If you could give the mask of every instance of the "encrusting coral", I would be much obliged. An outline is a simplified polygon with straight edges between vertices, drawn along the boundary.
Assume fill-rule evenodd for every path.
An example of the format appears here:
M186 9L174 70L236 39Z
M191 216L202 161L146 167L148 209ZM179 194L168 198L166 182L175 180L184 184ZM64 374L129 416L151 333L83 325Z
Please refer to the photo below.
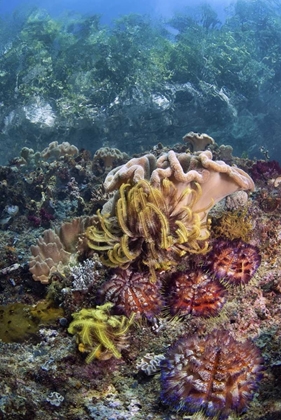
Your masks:
M71 334L75 334L76 336L79 351L83 353L89 353L86 359L86 363L90 363L94 359L106 360L112 357L120 358L121 354L120 351L126 346L125 335L134 320L134 314L129 318L122 315L111 315L109 311L113 308L113 303L108 302L93 309L83 309L76 313L72 314L73 320L69 326L68 331Z
M179 258L188 253L204 253L208 252L209 224L207 218L208 212L214 204L226 196L238 190L253 190L254 184L251 178L242 170L228 165L221 161L212 161L212 153L208 151L195 154L168 152L156 159L152 154L130 160L127 164L113 170L107 175L104 185L107 191L119 190L111 201L105 205L102 213L98 212L96 223L87 229L87 234L89 247L100 252L103 263L111 267L118 267L127 268L132 262L139 261L150 269L152 280L156 278L155 270L168 270L177 262Z

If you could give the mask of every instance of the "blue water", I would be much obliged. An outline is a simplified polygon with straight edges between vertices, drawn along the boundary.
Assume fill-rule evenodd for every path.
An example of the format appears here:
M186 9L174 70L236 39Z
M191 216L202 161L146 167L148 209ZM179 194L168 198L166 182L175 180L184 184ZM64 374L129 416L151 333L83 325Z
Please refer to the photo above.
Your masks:
M0 15L4 16L20 9L32 6L43 8L49 12L52 16L56 16L68 11L73 11L81 13L100 14L104 23L109 23L114 19L120 17L121 15L133 13L144 14L159 18L159 17L168 18L178 11L183 11L187 9L192 10L194 7L205 3L204 1L200 2L193 0L146 0L142 1L126 0L64 0L34 0L30 1L22 0L0 0ZM217 12L220 19L224 19L225 15L225 9L231 2L231 0L212 0L208 2Z

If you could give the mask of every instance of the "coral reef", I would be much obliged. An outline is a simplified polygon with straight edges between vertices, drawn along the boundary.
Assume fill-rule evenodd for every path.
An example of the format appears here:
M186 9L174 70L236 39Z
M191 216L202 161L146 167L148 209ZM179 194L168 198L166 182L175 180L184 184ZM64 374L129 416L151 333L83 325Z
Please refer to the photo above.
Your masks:
M124 316L110 315L110 311L113 305L112 303L105 303L104 305L98 306L94 309L82 309L77 313L72 314L73 320L69 326L68 332L76 335L79 351L83 353L88 353L86 359L86 363L91 363L93 359L106 360L112 357L120 358L121 354L120 351L126 346L125 339L125 335L134 319L134 314L129 318Z
M159 282L151 283L149 273L142 272L138 272L127 269L126 270L116 269L110 280L109 280L103 284L99 292L102 301L114 303L114 313L123 314L129 317L133 314L135 315L135 319L142 317L146 317L147 319L151 319L159 315L164 303L164 301L160 291L161 286Z
M256 420L280 417L280 275L281 230L278 200L281 196L277 178L257 185L257 190L248 196L226 171L212 174L211 163L202 164L211 152L185 154L186 146L181 143L170 149L160 144L152 148L153 158L136 157L134 162L147 162L148 170L136 163L134 170L143 174L135 183L133 172L126 180L126 163L123 182L116 190L104 193L103 183L104 163L92 159L87 151L81 151L78 155L38 160L31 151L26 164L14 161L10 166L0 169L0 211L4 218L11 217L1 230L0 265L0 298L4 339L0 341L1 364L0 374L5 380L0 383L0 417L7 419L67 418L71 420L104 417L144 420L160 420L166 416L179 420L187 417L204 420L207 416ZM160 388L159 373L167 363L167 355L181 336L186 343L193 337L206 352L211 371L215 376L216 368L220 369L220 358L230 343L230 363L234 354L233 369L227 364L234 386L242 363L235 351L244 357L251 338L262 351L266 366L266 371L253 401L251 388L246 389L246 398L231 409L231 398L213 413L206 399L205 410L186 415L180 407L195 411L197 402L187 407L186 402L160 400ZM34 280L28 266L29 248L41 236L45 246L35 251L43 256L40 262L53 260L43 283ZM189 242L161 248L172 237L176 242L182 235L181 217L189 214L188 232L201 251L208 243L206 254L182 250L182 256L174 251ZM85 232L91 225L100 236L94 245L116 247L111 255L123 265L105 266L100 259L109 260L108 249L95 251L89 248ZM220 180L238 191L216 205L211 199L213 181ZM248 159L233 158L232 162L247 170L253 163ZM160 257L160 269L156 268L157 260L146 266L151 252ZM213 161L219 168L225 165L216 161L220 153L216 145L211 147L215 157ZM141 243L141 253L132 260L123 251L133 253ZM59 255L64 250L67 262L63 264L53 252L56 248ZM195 179L186 185L186 179L192 171L198 172ZM202 381L209 384L210 395L214 394L216 382L212 388L206 374ZM208 350L218 349L213 366ZM44 229L51 231L52 241L44 241ZM228 331L214 340L213 329ZM257 384L259 375L248 372L248 378ZM211 236L201 242L195 238L204 233ZM234 233L239 238L232 240L226 235ZM260 352L252 350L252 360ZM231 215L224 225L221 221ZM231 389L228 382L225 390ZM204 193L205 197L197 208Z
M250 341L241 342L235 341L227 331L217 330L207 336L201 338L195 335L182 338L172 344L166 355L166 359L161 362L161 398L164 403L172 406L173 408L191 413L202 410L208 416L216 416L221 420L226 419L232 411L240 414L246 411L249 401L252 399L261 375L262 366L263 362L258 348Z

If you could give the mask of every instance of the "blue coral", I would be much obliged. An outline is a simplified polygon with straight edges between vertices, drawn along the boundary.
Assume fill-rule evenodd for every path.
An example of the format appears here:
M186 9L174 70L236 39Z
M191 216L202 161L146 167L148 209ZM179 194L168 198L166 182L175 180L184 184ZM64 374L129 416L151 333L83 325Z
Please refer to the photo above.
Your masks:
M184 337L176 341L170 348L161 364L161 401L175 409L192 413L203 410L206 416L215 416L220 420L227 419L232 411L241 414L246 411L248 403L252 398L261 375L263 364L259 349L249 340L242 342L235 341L230 335L228 331L222 330L215 330L210 334L201 338L195 335Z

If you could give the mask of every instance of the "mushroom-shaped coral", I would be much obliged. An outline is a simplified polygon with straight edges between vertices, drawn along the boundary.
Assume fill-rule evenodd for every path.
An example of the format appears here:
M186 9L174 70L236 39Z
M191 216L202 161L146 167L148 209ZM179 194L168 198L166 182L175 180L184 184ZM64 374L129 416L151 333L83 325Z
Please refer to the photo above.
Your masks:
M254 185L250 177L243 171L237 168L233 168L221 161L212 162L212 155L209 150L195 155L184 153L178 154L171 150L157 159L152 155L147 155L137 159L133 159L121 167L115 169L108 174L105 181L105 188L109 191L119 188L113 200L106 207L107 212L97 213L97 223L87 230L87 236L89 240L89 247L102 253L102 261L109 266L127 268L129 264L138 259L151 270L152 278L156 279L155 270L168 270L181 257L187 253L205 253L208 249L209 225L207 219L208 212L215 203L234 191L252 189Z
M44 149L41 153L41 157L44 159L48 159L52 158L53 159L57 159L64 156L77 156L79 152L78 148L76 146L72 145L68 142L64 142L60 144L59 145L57 141L54 141L49 144L47 148Z
M189 315L207 317L216 316L222 308L225 302L225 289L218 281L213 279L208 272L204 272L201 268L194 270L189 270L185 272L176 272L171 275L167 289L167 297L166 302L172 315L182 316Z
M94 220L90 217L83 217L79 218L76 218L69 222L64 223L59 229L55 230L49 229L43 232L43 236L38 239L36 245L32 245L30 248L32 255L29 261L29 269L32 274L35 281L39 281L44 284L49 283L52 273L63 270L63 267L69 263L71 258L75 260L77 256L78 251L82 252L83 248L87 246L80 237L85 230Z
M208 255L206 259L207 264L209 264L209 270L219 279L231 284L240 285L247 284L252 278L259 267L261 262L261 257L258 248L239 239L229 240L220 238L214 242L212 250Z
M86 359L86 363L90 363L94 359L107 360L112 357L121 358L120 350L126 346L125 335L133 321L135 315L132 315L129 319L125 316L111 315L110 311L113 306L113 304L109 302L92 309L83 309L76 313L72 314L74 319L69 326L68 331L71 334L75 334L76 336L79 351L83 353L89 353Z
M168 351L165 360L161 362L161 383L162 387L161 398L164 403L170 405L177 410L182 410L191 413L202 410L208 416L215 416L220 420L226 419L232 411L240 414L244 412L256 389L258 382L261 377L262 359L258 348L249 340L242 342L235 341L227 331L214 330L211 334L201 338L195 335L182 338L175 342Z
M124 152L122 152L118 149L116 148L102 147L97 150L93 158L93 162L98 161L102 163L103 168L105 172L108 172L113 169L111 168L115 165L120 165L120 164L128 159L128 155Z
M167 270L176 263L177 259L188 252L195 253L204 253L209 249L207 240L209 236L208 225L205 221L206 208L200 212L193 212L193 207L200 196L201 192L199 184L195 183L191 189L188 185L178 196L178 190L171 181L164 179L159 188L153 188L149 182L144 180L140 181L135 185L123 184L120 188L120 196L116 205L116 217L112 218L108 213L104 215L97 213L99 223L88 228L86 232L89 247L97 251L105 251L100 260L107 266L127 268L135 260L140 259L141 263L148 266L153 280L156 280L155 270Z
M207 146L211 144L215 144L215 142L213 138L208 135L204 133L200 134L201 133L189 132L183 137L183 141L190 144L192 147L192 152L203 151L207 148Z
M149 274L137 272L128 269L126 270L116 269L110 280L103 284L100 290L100 295L103 300L114 303L114 311L120 314L124 314L128 317L135 313L135 319L137 319L143 316L149 319L151 319L160 313L164 303L160 290L160 284L157 282L151 283L149 276Z

